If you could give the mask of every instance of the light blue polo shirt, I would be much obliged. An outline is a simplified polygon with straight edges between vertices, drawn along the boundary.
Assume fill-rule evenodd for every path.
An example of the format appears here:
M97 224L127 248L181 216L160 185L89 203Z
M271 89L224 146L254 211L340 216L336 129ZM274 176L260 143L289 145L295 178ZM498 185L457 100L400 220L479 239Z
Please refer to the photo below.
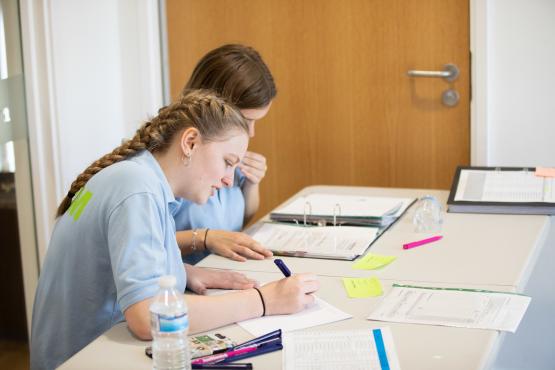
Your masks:
M177 289L185 291L186 277L179 249L176 242L173 215L181 203L175 198L157 161L147 150L133 157L107 167L91 178L84 187L74 198L71 207L56 223L41 273L34 303L31 345L31 369L54 369L115 324L124 320L123 311L135 303L154 296L158 289L157 282L160 276L170 274L177 277Z
M197 228L208 228L217 230L238 231L242 230L243 226L245 209L245 201L241 188L246 178L237 167L235 171L234 181L234 185L230 187L225 187L218 190L215 195L210 197L207 203L200 205L187 200L183 200L175 216L176 229L179 231L186 230L191 230Z

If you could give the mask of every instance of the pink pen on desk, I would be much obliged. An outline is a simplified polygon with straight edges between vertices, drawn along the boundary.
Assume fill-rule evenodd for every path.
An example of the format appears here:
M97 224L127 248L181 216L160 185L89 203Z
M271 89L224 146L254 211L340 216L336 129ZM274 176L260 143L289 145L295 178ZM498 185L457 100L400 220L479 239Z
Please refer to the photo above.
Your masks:
M258 345L254 345L242 348L235 350L228 351L223 353L207 356L193 360L190 364L206 364L218 362L230 357L232 357L246 353L252 352L257 350Z
M413 242L407 243L403 245L403 249L407 250L408 249L409 249L423 245L437 241L443 238L441 237L443 236L435 236L429 238Z

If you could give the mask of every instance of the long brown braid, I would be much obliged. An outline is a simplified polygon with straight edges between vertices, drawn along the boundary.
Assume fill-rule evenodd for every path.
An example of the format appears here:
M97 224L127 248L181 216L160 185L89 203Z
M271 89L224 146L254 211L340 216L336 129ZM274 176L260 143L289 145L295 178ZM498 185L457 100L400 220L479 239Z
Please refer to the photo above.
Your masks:
M248 125L239 110L211 91L205 90L191 90L171 104L160 109L157 116L146 122L137 130L133 138L128 140L108 154L95 161L72 182L69 192L58 207L56 217L62 216L70 206L74 196L88 181L92 177L103 169L113 164L121 161L145 149L151 152L162 152L168 148L174 136L186 128L193 127L198 129L203 142L224 140L233 135L233 129L248 134Z

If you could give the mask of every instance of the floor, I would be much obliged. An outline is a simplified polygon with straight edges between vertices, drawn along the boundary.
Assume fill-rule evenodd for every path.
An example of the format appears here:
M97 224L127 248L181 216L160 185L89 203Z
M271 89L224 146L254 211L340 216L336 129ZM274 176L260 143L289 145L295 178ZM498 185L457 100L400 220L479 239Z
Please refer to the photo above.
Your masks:
M26 342L0 340L0 369L21 370L25 370L29 369L29 354L28 343Z

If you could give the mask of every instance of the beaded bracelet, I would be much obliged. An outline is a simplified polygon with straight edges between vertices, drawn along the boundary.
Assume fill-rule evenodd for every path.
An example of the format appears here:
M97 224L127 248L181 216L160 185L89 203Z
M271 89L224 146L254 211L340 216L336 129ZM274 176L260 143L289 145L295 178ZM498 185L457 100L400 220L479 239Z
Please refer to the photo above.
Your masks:
M198 229L193 229L192 232L192 252L195 252L196 250L196 241L198 234Z

